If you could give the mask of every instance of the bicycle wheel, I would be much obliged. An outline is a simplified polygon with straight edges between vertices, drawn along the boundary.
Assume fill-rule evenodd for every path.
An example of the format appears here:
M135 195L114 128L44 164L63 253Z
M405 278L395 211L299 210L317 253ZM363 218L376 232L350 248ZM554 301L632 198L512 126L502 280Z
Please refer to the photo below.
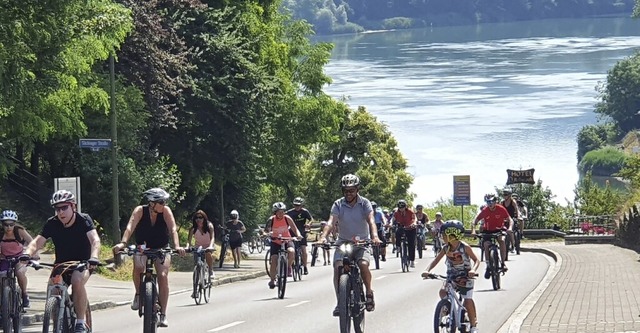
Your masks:
M296 270L298 277L298 281L301 281L302 279L303 272L302 255L302 250L301 248L296 251Z
M268 251L266 251L265 258L265 269L268 276L270 276L270 250Z
M521 233L518 229L515 233L515 250L517 255L521 255L520 254L521 239L522 235Z
M417 248L419 259L422 259L423 254L424 242L424 238L420 236L421 237L417 237Z
M288 265L287 260L284 256L279 256L278 261L278 273L277 280L278 294L278 298L283 299L285 294L287 278L288 273L287 275Z
M226 252L227 246L226 242L223 242L221 246L221 251L219 257L219 268L222 268L223 266L224 260L226 256Z
M482 238L479 238L479 242L478 246L480 250L480 261L483 262L484 260L484 243Z
M310 264L312 267L315 266L315 263L317 259L318 255L319 247L317 244L313 244L312 247L311 263Z
M352 284L352 297L357 298L357 302L355 299L352 305L351 313L353 321L354 331L357 333L364 333L365 323L365 317L366 299L362 282Z
M255 242L253 238L249 240L247 244L249 249L249 251L252 255L254 253L255 247Z
M338 298L338 308L339 312L340 332L343 333L349 333L351 326L351 310L349 305L351 302L351 282L348 274L344 273L339 277Z
M256 242L256 246L258 253L262 253L262 252L264 249L264 242L261 238L257 238Z
M144 284L143 314L143 333L155 333L157 328L156 323L154 310L155 304L155 295L154 286L152 281L145 281Z
M10 310L12 309L12 295L11 286L5 285L2 290L2 304L1 308L2 322L3 333L11 333L13 328L12 319L12 314Z
M69 304L65 304L64 311L63 309L62 331L64 333L74 333L75 329L75 313L73 309ZM72 299L71 295L70 294L70 299Z
M402 271L404 272L408 272L409 270L408 250L408 246L406 242L403 242L401 247L402 251Z
M194 268L192 282L193 280L193 292L192 296L194 300L197 305L201 304L202 298L201 288L201 284L202 268L200 264L197 264Z
M448 299L441 299L437 304L435 311L434 318L434 332L449 333L455 332L455 323L452 316L450 315L451 305Z
M292 274L294 282L300 280L300 275L298 274L299 270L300 261L299 260L299 251L300 250L296 249L294 257L294 261L292 267Z
M490 251L490 256L489 260L491 261L492 270L491 271L491 277L493 289L496 290L500 289L500 265L501 265L498 253L498 251L496 247L492 247Z
M375 265L375 269L379 269L380 267L380 250L379 246L375 245L373 247L373 256Z
M23 306L22 305L22 293L20 288L17 285L13 293L12 302L12 310L13 314L12 318L13 328L13 333L22 333Z
M61 323L58 319L58 313L60 306L61 298L54 296L50 296L47 300L45 304L45 308L42 321L43 325L43 333L53 332L54 333L61 333L62 330ZM50 325L52 325L52 329L50 331Z
M212 285L211 280L211 276L210 276L207 271L204 275L203 279L204 283L202 283L202 294L204 298L205 303L209 303Z
M511 242L511 238L507 233L507 236L505 238L505 246L506 248L504 261L508 261L508 257L511 250L513 246L513 243Z

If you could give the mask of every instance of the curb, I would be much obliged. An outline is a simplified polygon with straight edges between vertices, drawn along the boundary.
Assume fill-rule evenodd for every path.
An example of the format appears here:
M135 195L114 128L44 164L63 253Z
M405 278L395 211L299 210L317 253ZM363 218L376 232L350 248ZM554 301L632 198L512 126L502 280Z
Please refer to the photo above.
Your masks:
M521 252L528 252L545 254L550 266L547 272L538 286L529 294L501 327L498 331L498 333L519 333L522 324L544 292L546 290L557 274L562 266L562 257L555 251L543 248L521 248Z
M225 276L220 279L212 281L212 286L214 287L235 282L236 282L258 278L267 275L265 270L263 270L230 276ZM92 311L108 309L131 304L131 301L120 301L116 302L112 301L96 301L95 303L91 303L90 306ZM22 326L30 326L42 322L43 314L25 314L22 318ZM191 288L187 289L182 289L170 292L170 295L174 295L191 292Z

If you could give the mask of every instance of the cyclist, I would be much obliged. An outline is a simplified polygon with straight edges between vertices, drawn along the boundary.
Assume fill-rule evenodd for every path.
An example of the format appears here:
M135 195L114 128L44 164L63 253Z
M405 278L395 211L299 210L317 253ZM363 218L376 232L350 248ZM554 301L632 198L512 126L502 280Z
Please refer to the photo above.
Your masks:
M215 234L213 224L209 221L206 213L202 210L197 210L192 217L192 226L189 230L187 243L187 247L190 247L191 243L195 248L201 247L210 251L205 252L205 259L208 267L208 271L211 279L215 278L214 277L213 265L214 259L212 253L215 247ZM192 243L192 238L196 240Z
M468 244L460 240L464 232L464 227L460 221L452 220L443 224L440 231L446 243L438 254L425 270L422 274L422 278L427 278L431 272L437 265L442 258L446 256L447 277L454 279L457 289L464 299L464 306L467 310L471 326L470 333L477 333L477 320L475 304L472 297L473 293L474 282L473 278L479 268L479 261L472 249ZM447 297L446 289L444 287L438 291L441 299ZM470 262L473 261L473 266Z
M512 197L512 193L511 189L505 188L502 193L504 198L505 199L501 201L501 205L506 208L511 218L510 225L505 225L507 228L508 237L509 235L511 242L512 246L515 244L515 240L513 230L513 221L519 221L519 211L517 203ZM514 247L511 250L512 254L514 251Z
M396 232L396 248L399 249L401 245L401 238L404 233L407 240L408 246L408 258L410 267L415 267L416 237L416 230L417 226L416 215L412 210L408 208L405 200L399 200L397 204L398 209L393 216L394 221L398 224L398 228Z
M292 218L285 214L286 206L283 202L275 202L272 207L272 212L274 215L270 217L265 227L265 231L274 237L278 236L283 237L292 237L292 233L296 235L293 237L301 238L301 234L297 228ZM283 240L273 238L270 247L270 280L268 284L270 289L275 288L276 273L278 256ZM293 241L283 241L286 242L286 247L288 254L288 271L292 272L292 265L294 261L295 250Z
M73 294L73 300L77 318L74 332L79 333L88 332L85 323L85 315L88 304L88 299L85 285L89 278L91 273L99 263L100 239L92 219L89 215L77 212L75 196L71 191L60 190L53 193L50 203L55 211L55 215L47 220L41 232L30 243L25 252L25 256L37 258L37 252L43 248L48 239L52 239L55 249L55 264L71 261L87 261L89 270L80 271L69 271L63 275L63 279L72 286ZM52 275L48 283L52 283Z
M522 235L523 235L525 219L529 218L528 217L528 214L527 201L523 199L521 200L518 195L519 194L514 193L513 192L512 197L516 202L518 207L518 226L520 231L521 237L524 238Z
M299 244L300 246L302 259L303 269L303 274L306 275L308 274L307 262L307 233L310 228L313 218L309 211L305 208L303 208L304 203L304 199L300 197L296 197L293 201L293 208L286 212L287 215L292 218L302 237Z
M28 245L33 239L23 226L17 225L18 219L17 213L11 210L5 210L0 215L0 220L2 224L2 233L0 237L0 252L2 259L7 258L13 258L21 256L24 251L24 246ZM21 262L17 262L15 268L15 272L19 286L22 291L22 295L23 307L30 308L30 300L27 292L27 288L26 265ZM9 267L8 262L4 260L0 262L0 271L6 271Z
M138 206L134 208L120 242L113 247L113 252L118 252L125 248L131 236L135 234L135 243L139 246L144 246L148 249L162 249L168 247L170 238L172 238L175 249L182 257L186 251L180 246L176 223L172 210L166 204L171 195L161 188L151 188L143 193L147 204ZM168 321L166 317L169 294L169 288L168 275L172 257L168 254L162 259L156 260L155 265L159 290L160 316L159 327L168 327ZM142 254L135 254L134 259L134 264L132 277L135 290L135 294L130 308L136 312L139 308L139 290L141 274L145 271L146 263L146 256Z
M503 230L505 227L505 221L510 221L511 226L513 222L507 210L502 206L497 204L497 198L492 194L486 194L484 198L487 206L481 210L474 220L472 234L475 234L475 229L479 220L484 220L483 229L483 233L494 233ZM500 249L502 270L507 271L508 269L504 263L504 258L506 255L506 246L503 237L498 237L498 241ZM490 240L488 236L483 237L483 242L485 249L485 253L489 253ZM490 279L490 273L487 266L485 273L485 279Z
M416 213L415 211L416 218L418 225L418 230L417 232L426 237L426 227L428 226L429 222L429 218L427 214L423 212L424 207L420 204L419 203L416 207Z
M387 243L386 239L385 230L389 228L390 226L383 212L378 206L376 202L371 201L372 208L374 212L374 219L378 233L378 236L381 242L380 251L381 261L386 261L386 247Z
M323 247L323 255L324 265L331 264L331 252L330 248ZM334 229L328 236L327 241L331 242L335 241L337 234ZM323 231L327 224L327 221L321 221L320 234Z
M239 214L237 210L232 210L230 213L230 220L226 222L225 227L226 231L229 232L229 245L231 249L234 262L234 268L240 268L241 250L243 239L242 233L247 232L244 223L239 220Z
M444 223L442 219L442 213L440 212L436 212L435 216L435 220L433 222L431 231L433 239L434 239L434 251L439 252L442 242L441 233L440 231L443 224Z
M368 240L372 238L373 245L380 245L380 241L373 216L373 209L369 200L359 195L360 181L359 176L348 174L341 178L341 186L344 197L336 200L332 206L330 216L320 238L320 242L324 243L330 231L335 228L339 227L337 245L352 241L356 238L363 240ZM375 307L371 273L368 266L371 261L370 249L358 247L352 253L354 261L357 262L366 291L366 311L373 311ZM337 299L338 295L338 285L344 253L338 247L334 252L334 289ZM339 316L339 310L337 305L333 311L333 316Z

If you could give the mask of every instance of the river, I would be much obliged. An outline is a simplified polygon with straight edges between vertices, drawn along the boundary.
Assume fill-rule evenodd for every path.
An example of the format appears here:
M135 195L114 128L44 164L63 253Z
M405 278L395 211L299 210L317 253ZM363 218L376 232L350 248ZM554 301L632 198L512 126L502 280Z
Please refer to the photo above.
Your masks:
M410 165L409 171L415 178L411 191L417 195L415 203L430 204L440 198L450 198L453 194L453 175L470 175L472 203L481 203L484 194L504 185L507 178L506 169L535 168L535 176L556 195L555 201L563 203L574 198L573 191L579 176L576 167L577 133L583 126L598 121L593 106L598 101L597 84L605 82L607 72L618 61L633 54L640 45L640 21L629 18L597 18L552 20L380 32L320 38L335 44L331 60L325 69L334 82L325 89L327 93L337 98L346 97L352 107L363 106L389 127Z

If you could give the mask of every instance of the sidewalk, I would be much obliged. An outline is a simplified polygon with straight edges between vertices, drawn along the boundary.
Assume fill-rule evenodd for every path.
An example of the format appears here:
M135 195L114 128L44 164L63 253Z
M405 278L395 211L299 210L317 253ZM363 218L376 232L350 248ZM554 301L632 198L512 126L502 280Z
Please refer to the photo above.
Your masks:
M638 285L640 274L640 262L639 255L633 251L607 244L591 244L565 245L561 243L540 243L527 246L530 250L548 252L559 257L541 284L522 304L508 323L508 330L504 330L505 325L500 332L545 333L557 332L580 333L604 333L623 332L627 333L640 332L640 289Z
M96 274L89 279L87 288L92 310L103 309L130 304L135 292L132 281L118 281L106 279ZM265 251L260 254L251 254L248 259L241 260L241 268L233 268L233 261L229 257L222 268L218 268L217 261L214 269L216 276L213 282L213 286L266 276L264 263ZM46 269L34 270L30 268L27 274L29 281L28 288L31 306L23 317L23 325L31 325L42 320L45 305L46 287L50 270ZM192 293L192 272L180 272L172 271L169 276L170 290L171 295L182 293ZM41 255L41 263L53 263L53 255Z

